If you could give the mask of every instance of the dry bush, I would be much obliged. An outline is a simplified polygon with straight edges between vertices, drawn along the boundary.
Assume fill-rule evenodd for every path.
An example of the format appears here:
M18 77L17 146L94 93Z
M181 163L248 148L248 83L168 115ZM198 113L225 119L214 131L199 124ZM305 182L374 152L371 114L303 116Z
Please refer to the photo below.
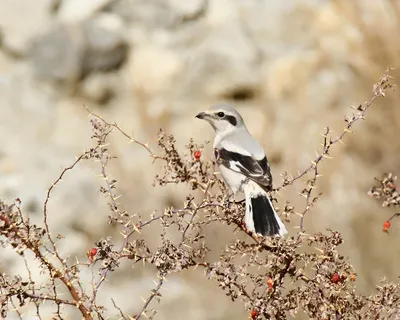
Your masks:
M338 137L332 137L329 128L324 130L321 151L306 169L294 176L287 173L282 174L282 182L275 186L274 193L293 185L305 183L301 196L306 200L303 208L295 208L289 203L280 204L280 211L289 226L298 231L294 235L283 238L265 238L248 233L241 221L245 211L244 205L233 201L227 195L227 189L214 170L216 164L201 157L201 150L205 147L190 140L184 151L177 150L175 138L163 131L159 132L157 152L125 133L117 124L108 122L90 111L94 146L79 156L72 165L64 169L49 189L43 205L43 223L35 226L23 213L20 198L11 204L0 203L0 224L1 246L13 248L27 266L28 277L0 274L1 315L4 319L12 312L22 317L20 307L30 304L36 306L37 317L41 318L41 304L47 300L54 308L53 319L64 319L71 308L78 310L84 319L107 319L112 312L98 303L98 293L109 274L120 268L122 262L127 261L133 266L139 264L151 265L157 269L158 278L154 288L136 314L130 314L118 307L118 301L112 301L121 319L153 318L157 311L156 301L162 298L161 292L166 279L172 274L179 274L185 269L204 268L204 276L212 281L233 300L240 299L252 319L283 319L302 313L313 319L368 319L389 318L399 314L400 300L399 284L382 280L370 296L359 295L355 289L357 275L349 260L339 253L339 246L344 242L339 232L329 230L310 235L306 233L305 216L320 197L315 191L320 173L319 165L353 128L354 124L363 119L369 108L391 88L391 78L387 71L374 87L372 97L366 102L354 107L353 115L345 117L346 127ZM65 175L83 161L96 161L104 182L100 187L100 192L108 198L109 212L108 221L119 229L123 240L119 246L119 241L106 236L98 240L88 252L88 260L84 262L63 255L57 248L57 242L63 235L52 235L48 221L48 206L55 188ZM122 134L131 142L147 150L154 165L162 168L162 173L155 177L154 184L160 186L183 184L187 186L188 192L181 208L167 207L161 215L144 215L146 219L122 210L118 201L117 182L109 177L108 166L113 157L107 147L108 137L116 132ZM221 228L231 228L237 235L237 240L227 243L216 261L210 261L205 230L216 223ZM399 205L399 199L393 177L387 176L371 189L370 194L376 197L382 197L385 205ZM156 248L150 248L143 237L149 225L161 225L160 240ZM36 259L48 281L39 286L29 270L29 259ZM92 282L89 288L82 279L82 272L89 268L92 273ZM69 294L61 296L64 291Z

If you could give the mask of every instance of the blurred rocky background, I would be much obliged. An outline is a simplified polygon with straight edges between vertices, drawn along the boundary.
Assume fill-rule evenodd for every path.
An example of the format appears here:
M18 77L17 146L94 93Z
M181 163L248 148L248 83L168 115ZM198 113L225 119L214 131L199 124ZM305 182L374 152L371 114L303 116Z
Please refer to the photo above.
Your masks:
M294 174L308 165L320 146L324 127L330 126L337 135L342 131L344 115L351 113L350 107L369 99L373 85L386 68L400 66L400 0L307 0L285 1L245 0L0 0L0 198L9 201L20 197L24 210L40 222L45 192L64 167L72 163L75 156L91 146L91 128L83 104L154 147L159 128L174 134L182 147L192 136L198 144L213 138L209 125L194 119L196 113L217 102L226 101L235 104L243 115L251 132L263 143L270 160L276 184L281 181L280 174L286 170ZM374 177L390 171L398 174L400 145L399 132L400 116L398 91L371 107L365 121L356 125L354 134L334 150L334 159L323 162L319 188L324 195L306 219L309 232L331 228L342 232L346 241L342 249L358 271L357 288L367 294L381 277L397 278L400 259L399 235L400 223L394 223L390 236L382 232L382 223L393 212L366 196ZM63 234L68 238L59 244L63 252L85 258L85 252L101 237L110 235L118 239L119 234L108 225L106 201L99 192L98 166L87 163L69 174L54 194L50 203L50 222L53 232ZM151 187L157 169L143 149L114 134L111 148L117 158L110 167L122 194L121 202L128 211L146 217L167 205L180 205L188 191L183 188L160 189ZM205 281L201 269L169 280L163 290L158 319L247 319L241 302L232 303L213 281ZM141 310L142 300L153 286L154 271L127 266L111 276L100 291L102 302L116 316L110 297L125 311L132 314ZM26 275L23 263L11 251L1 254L0 270ZM233 233L230 227L222 226L207 235L216 248L223 248ZM290 200L300 211L304 203L298 193L305 184L299 183L280 194L279 201ZM297 232L295 219L289 227L291 234ZM33 313L26 309L25 318L31 320ZM208 145L204 157L211 155Z

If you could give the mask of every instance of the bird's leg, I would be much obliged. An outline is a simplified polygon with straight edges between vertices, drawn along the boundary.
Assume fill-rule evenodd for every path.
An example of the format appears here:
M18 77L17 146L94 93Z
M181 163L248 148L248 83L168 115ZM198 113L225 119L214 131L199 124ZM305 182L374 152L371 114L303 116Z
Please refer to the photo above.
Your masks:
M228 205L233 204L237 204L235 205L241 204L245 202L245 199L244 199L237 201L234 199L235 195L235 192L231 191L230 194L228 194L226 202L226 205L230 206Z
M230 199L234 198L234 193L231 189L227 190L227 191L226 197L224 203L226 207L230 207L230 205L235 201L233 201Z

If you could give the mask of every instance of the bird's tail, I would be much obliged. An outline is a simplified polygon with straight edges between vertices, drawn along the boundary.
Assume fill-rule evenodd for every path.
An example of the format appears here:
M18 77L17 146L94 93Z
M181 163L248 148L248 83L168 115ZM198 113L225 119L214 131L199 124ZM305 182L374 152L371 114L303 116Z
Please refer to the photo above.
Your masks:
M287 232L286 228L276 212L267 193L262 188L254 188L254 185L250 188L245 189L246 203L246 209L245 222L248 230L265 236L284 236Z

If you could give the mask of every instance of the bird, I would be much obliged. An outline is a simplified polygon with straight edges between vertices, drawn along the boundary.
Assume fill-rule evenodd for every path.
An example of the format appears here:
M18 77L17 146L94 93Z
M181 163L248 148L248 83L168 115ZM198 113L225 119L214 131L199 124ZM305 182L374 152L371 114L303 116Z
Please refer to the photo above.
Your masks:
M264 150L257 140L254 139L248 130L241 115L234 107L228 104L217 104L205 111L197 114L196 118L209 122L215 131L215 137L213 145L216 162L223 179L235 195L239 192L244 193L246 209L244 220L247 230L259 235L266 236L275 236L279 237L283 236L287 233L287 229L276 212L272 204L269 194L272 190L272 177L269 163L265 154Z

